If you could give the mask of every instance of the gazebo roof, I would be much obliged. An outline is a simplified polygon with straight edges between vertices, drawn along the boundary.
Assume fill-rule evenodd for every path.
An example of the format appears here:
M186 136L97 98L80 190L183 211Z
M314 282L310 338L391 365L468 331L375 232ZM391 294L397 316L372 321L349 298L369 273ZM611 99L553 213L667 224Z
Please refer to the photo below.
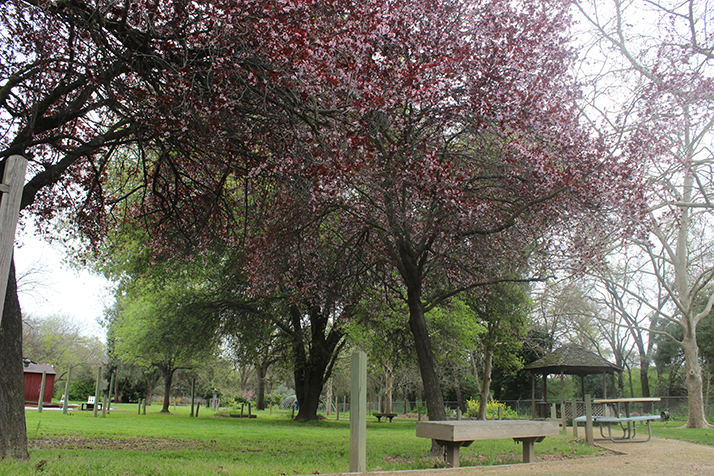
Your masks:
M537 361L525 366L524 369L530 371L535 374L565 374L582 376L592 374L622 372L623 369L594 353L576 344L567 344L555 350Z

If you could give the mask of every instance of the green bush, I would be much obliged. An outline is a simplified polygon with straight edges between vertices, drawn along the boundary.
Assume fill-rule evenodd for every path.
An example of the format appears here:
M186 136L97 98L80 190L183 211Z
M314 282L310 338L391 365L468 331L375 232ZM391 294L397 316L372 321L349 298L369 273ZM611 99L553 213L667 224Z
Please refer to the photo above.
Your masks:
M96 388L96 380L90 377L83 377L85 378L73 379L70 380L69 391L69 401L87 401L87 397L95 394Z
M519 417L516 411L513 410L505 404L497 401L492 400L487 402L486 413L486 418L498 419L499 409L501 410L501 418L506 419L518 419ZM480 405L479 401L470 398L467 402L467 412L468 416L474 418L478 416Z

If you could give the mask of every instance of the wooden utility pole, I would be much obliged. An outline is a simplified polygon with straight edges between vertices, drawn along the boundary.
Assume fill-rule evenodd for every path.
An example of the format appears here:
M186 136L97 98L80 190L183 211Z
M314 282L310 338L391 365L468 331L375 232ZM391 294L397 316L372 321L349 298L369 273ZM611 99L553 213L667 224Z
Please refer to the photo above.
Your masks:
M99 395L100 388L101 372L101 365L98 369L97 374L97 378L96 383L94 400L93 415L94 418L97 418L98 414L98 407L101 401Z
M14 240L27 165L27 160L23 157L16 154L6 159L2 183L0 183L0 214L0 324L2 320L4 304L13 252Z
M68 413L69 388L71 375L71 367L72 369L71 365L68 369L67 373L67 377L65 385L65 389L63 405L63 414L67 415Z
M351 364L351 396L350 419L350 462L349 467L351 473L362 473L366 471L366 385L366 369L367 355L362 351L353 352Z

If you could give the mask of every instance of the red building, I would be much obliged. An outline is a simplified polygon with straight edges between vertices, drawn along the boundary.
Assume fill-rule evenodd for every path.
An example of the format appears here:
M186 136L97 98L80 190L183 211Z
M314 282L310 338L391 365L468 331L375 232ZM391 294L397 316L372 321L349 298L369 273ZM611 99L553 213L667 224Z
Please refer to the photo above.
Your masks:
M27 359L24 359L24 393L25 403L38 404L39 400L43 372L46 372L44 393L42 399L43 403L50 403L52 398L54 384L56 373L51 365L45 364L37 364Z

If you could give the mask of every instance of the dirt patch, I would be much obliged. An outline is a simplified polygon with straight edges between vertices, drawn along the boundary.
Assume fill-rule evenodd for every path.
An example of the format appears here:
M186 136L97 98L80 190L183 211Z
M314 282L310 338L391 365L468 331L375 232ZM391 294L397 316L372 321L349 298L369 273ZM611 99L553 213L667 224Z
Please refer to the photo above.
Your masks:
M196 449L207 449L214 450L216 445L215 441L207 442L197 441L144 438L115 439L105 438L87 438L67 437L65 438L38 438L30 440L28 445L30 449L71 449L94 450L123 450L146 451L171 450Z
M714 476L714 447L704 446L681 441L653 437L651 441L644 443L603 443L599 445L607 456L565 458L535 453L537 462L529 464L510 464L490 466L477 466L454 468L379 472L379 476L551 476L607 476L614 475L637 476ZM381 471L378 467L373 471ZM468 464L462 459L463 465Z

